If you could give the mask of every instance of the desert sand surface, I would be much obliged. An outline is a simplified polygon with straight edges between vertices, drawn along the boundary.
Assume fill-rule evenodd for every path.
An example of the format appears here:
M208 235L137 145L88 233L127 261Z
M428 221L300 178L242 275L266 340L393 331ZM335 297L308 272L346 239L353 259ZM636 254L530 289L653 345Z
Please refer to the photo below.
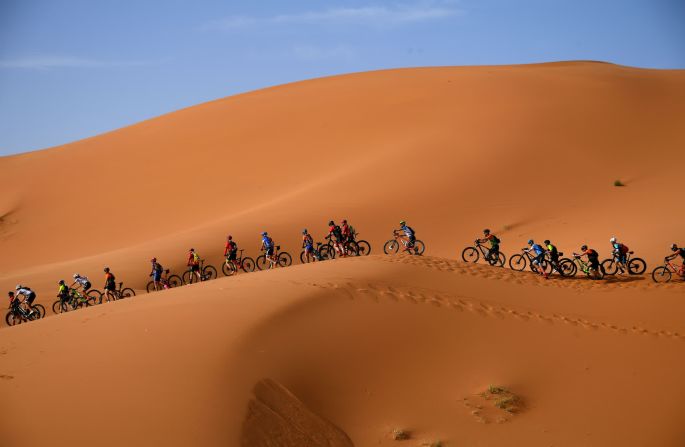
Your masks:
M646 70L595 62L567 62L518 66L446 67L378 71L304 81L212 101L93 138L41 151L1 158L0 231L0 285L4 293L18 283L30 285L47 308L55 298L56 282L78 272L89 276L100 289L105 264L140 296L0 330L0 427L5 445L275 445L441 445L676 446L685 444L680 403L685 391L680 379L685 371L685 283L656 285L646 276L602 281L554 279L460 262L458 254L488 227L502 239L502 251L511 256L530 238L551 240L567 253L586 243L608 257L610 236L615 235L648 262L648 272L662 260L672 242L685 243L681 192L685 113L685 71ZM373 247L372 255L241 275L144 295L152 255L177 274L184 270L186 249L193 247L214 266L221 262L224 237L230 232L247 255L256 256L262 230L298 259L302 227L321 240L328 220L347 218ZM427 246L426 257L388 256L378 254L400 219L406 219ZM501 395L488 393L489 386L505 388L517 397L512 413L494 406ZM409 440L393 440L393 430L405 430Z

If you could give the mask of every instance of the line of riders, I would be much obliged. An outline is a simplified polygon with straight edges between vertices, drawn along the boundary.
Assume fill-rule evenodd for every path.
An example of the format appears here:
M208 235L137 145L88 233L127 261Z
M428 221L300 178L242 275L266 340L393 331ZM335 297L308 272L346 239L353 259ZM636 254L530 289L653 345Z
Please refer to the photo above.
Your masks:
M600 263L599 254L596 250L584 245L580 246L580 253L573 253L574 260L568 259L559 259L563 255L550 240L544 240L543 245L537 243L532 239L528 240L528 247L522 249L522 254L517 254L512 256L509 263L512 270L523 270L530 260L530 269L546 278L555 270L563 276L574 276L579 266L585 274L594 279L601 279L607 274L642 274L646 269L646 264L643 259L629 257L634 253L623 243L618 241L616 237L611 237L609 241L611 245L612 257ZM476 247L468 247L462 251L462 259L467 262L477 262L481 252L485 261L494 266L504 266L505 257L500 250L500 239L488 229L484 229L482 238L475 239ZM669 282L672 274L676 274L685 280L685 249L674 243L670 247L671 253L664 258L665 265L656 268L651 274L655 282ZM683 263L679 268L669 262L679 257ZM485 248L484 244L489 244L491 248Z
M356 256L360 254L362 243L366 244L364 255L370 253L370 245L365 241L357 241L358 232L344 219L339 226L332 219L328 224L328 233L325 238L329 240L333 253L326 253L319 242L315 248L314 239L307 229L302 230L302 263L312 262L337 257ZM647 266L640 258L628 258L633 253L613 236L610 240L612 251L612 258L600 264L598 252L586 245L581 245L581 253L572 253L583 272L593 279L600 279L606 274L642 274ZM547 239L540 245L531 239L521 253L510 257L510 267L515 270L524 270L529 259L531 269L546 278L555 270L563 276L574 276L577 270L576 263L569 259L559 259L563 254ZM155 258L151 258L152 270L149 276L153 279L148 286L148 291L156 291L198 281L204 281L216 277L216 270L211 266L203 267L203 261L192 247L188 252L187 263L188 269L182 278L169 274ZM75 273L73 283L68 286L64 280L58 281L58 308L65 311L88 305L91 298L88 294L92 286L90 280L85 276ZM41 318L45 313L41 305L35 305L36 293L29 287L19 284L14 291L8 292L10 310L7 319L13 316L24 321ZM505 257L500 250L500 239L486 228L482 238L475 239L475 247L468 247L461 253L465 262L477 262L481 254L490 265L504 266ZM423 243L416 239L416 232L402 220L399 229L393 230L394 238L385 243L384 250L386 254L397 253L401 244L407 254L421 255L425 249ZM685 279L685 249L674 243L670 246L672 253L664 258L665 265L654 270L652 276L655 282L669 281L673 273ZM248 258L238 257L238 245L229 234L224 247L225 266L231 266L223 272L227 275L236 273L240 270L253 271L255 262ZM261 236L261 246L264 268L289 265L293 261L282 262L284 253L278 253L279 248L266 231ZM98 304L104 300L110 302L122 297L136 295L132 289L124 289L124 293L116 287L116 278L109 268L105 267L104 293L100 296ZM679 256L684 263L678 268L668 262ZM608 273L604 266L608 261L615 270ZM246 258L252 262L251 268L246 266ZM584 257L588 262L581 262ZM213 269L209 274L206 269ZM487 249L484 244L491 245Z

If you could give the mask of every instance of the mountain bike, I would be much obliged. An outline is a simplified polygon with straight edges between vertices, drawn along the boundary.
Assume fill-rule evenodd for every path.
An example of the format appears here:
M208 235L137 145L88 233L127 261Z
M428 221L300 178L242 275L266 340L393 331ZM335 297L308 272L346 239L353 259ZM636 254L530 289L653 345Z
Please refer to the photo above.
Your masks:
M179 287L183 285L183 282L180 276L176 275L169 275L170 271L169 269L166 269L160 279L159 284L161 286L161 290L164 290L175 287ZM150 293L155 291L155 285L154 281L148 281L146 288L147 292Z
M321 246L320 253L328 259L335 259L339 254L335 247L336 243L332 241L331 237L330 235L325 237L329 241ZM345 256L359 256L359 248L357 242L349 240L344 242L340 242L338 246L341 246Z
M328 254L328 250L327 245L325 245L326 249L322 249L323 242L316 242L316 248L313 248L311 252L309 257L306 256L305 249L300 254L300 260L302 264L317 261L321 261L329 259Z
M629 251L626 256L626 262L622 265L619 260L618 255L614 254L611 259L605 259L601 264L605 271L605 275L615 275L619 269L623 272L626 265L630 275L639 275L644 273L647 267L646 263L643 259L635 257L631 258L633 251Z
M550 274L556 270L561 276L566 277L570 277L574 276L577 271L577 267L575 263L569 258L563 258L564 252L558 252L558 260L556 264L551 260L551 256L549 250L546 253L546 259L549 264L551 269Z
M400 234L396 229L393 233L393 239L388 240L384 245L383 249L385 254L395 254L399 251L400 245L404 245L404 250L410 254L421 255L425 252L425 244L420 240L416 239L411 247L407 236Z
M201 258L199 268L201 279L201 281L206 281L211 280L217 278L217 272L216 268L211 265L204 265L205 260ZM183 284L190 284L198 282L197 276L196 272L193 272L190 265L188 269L183 273L182 278Z
M131 297L136 295L136 293L133 289L129 288L123 288L123 282L119 282L117 288L111 292L113 295L113 299L114 301L122 299ZM108 295L106 289L104 293L100 292L100 296L97 304L101 304L104 296Z
M603 279L604 275L604 270L601 264L599 266L599 270L591 269L589 263L581 259L579 254L573 252L573 260L569 259L565 259L560 262L560 269L567 273L565 276L571 277L575 276L578 271L582 271L587 276L595 280ZM573 266L568 265L570 262Z
M55 314L66 312L84 307L93 306L100 303L101 299L102 293L94 289L89 290L85 295L78 290L71 288L69 290L69 298L63 301L59 299L52 304L52 309Z
M684 276L679 273L680 267L665 258L664 265L657 267L653 270L651 275L654 282L661 283L666 283L671 281L673 275L677 276L684 280L685 280L685 276Z
M222 265L222 271L225 276L230 276L236 274L238 270L242 270L246 273L253 272L255 269L255 261L250 257L243 257L244 248L239 250L240 254L236 260L229 260L227 255L225 262Z
M461 255L463 260L467 262L477 263L481 256L482 256L485 261L492 266L497 266L504 267L506 260L506 256L502 253L498 251L496 257L491 257L490 250L476 239L473 246L467 247L463 250Z
M12 326L20 324L26 322L32 321L40 319L45 314L36 309L35 308L33 313L28 313L21 303L19 303L14 305L10 305L9 311L7 313L5 319L7 325Z
M270 268L277 267L275 266L286 267L292 265L292 258L290 254L286 252L280 252L280 246L275 246L274 254L268 260L265 254L260 255L256 259L256 265L259 270L264 270ZM261 251L265 251L264 249Z
M519 271L523 271L529 265L530 270L536 273L542 273L538 270L539 268L543 271L541 272L546 274L549 269L551 273L551 266L549 262L544 258L538 267L534 264L535 256L533 256L527 248L521 248L522 253L518 254L512 255L509 261L509 265L512 270Z

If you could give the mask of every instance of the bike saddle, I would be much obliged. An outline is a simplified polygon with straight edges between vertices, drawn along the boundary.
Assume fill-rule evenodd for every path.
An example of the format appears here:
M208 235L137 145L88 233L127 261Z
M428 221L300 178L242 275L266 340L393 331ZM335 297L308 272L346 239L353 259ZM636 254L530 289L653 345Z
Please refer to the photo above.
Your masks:
M280 250L280 246L276 246L276 249L279 250Z
M563 252L559 252L558 254L559 256L563 256L564 253Z

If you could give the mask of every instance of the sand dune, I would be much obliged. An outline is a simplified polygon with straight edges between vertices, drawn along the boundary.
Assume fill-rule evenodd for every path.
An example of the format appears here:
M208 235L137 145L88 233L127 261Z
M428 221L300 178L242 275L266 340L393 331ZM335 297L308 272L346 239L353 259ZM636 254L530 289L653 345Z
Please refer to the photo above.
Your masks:
M269 438L278 446L306 442L334 445L395 445L392 430L406 430L411 446L441 440L449 445L538 445L542 446L683 445L685 434L678 418L683 364L683 282L657 286L643 276L604 281L542 279L530 274L461 263L458 254L487 226L499 235L509 256L531 238L550 238L566 253L586 242L608 256L609 236L619 236L654 268L673 241L685 244L678 172L684 164L685 71L643 70L591 61L518 66L425 68L370 72L298 82L214 101L68 145L0 159L0 248L0 287L10 291L19 282L32 286L45 306L53 302L57 280L77 272L88 275L99 288L104 264L129 286L143 289L152 255L179 274L190 246L216 265L221 260L224 236L230 232L251 257L257 254L260 232L266 230L297 259L300 229L307 227L320 240L327 220L347 218L373 246L372 256L226 278L91 308L0 331L1 432L7 445L113 445L261 445ZM429 248L425 257L376 256L400 219L406 219ZM486 393L490 385L506 388L520 398L520 412L510 413L494 406L497 396ZM29 414L41 429L19 432Z

